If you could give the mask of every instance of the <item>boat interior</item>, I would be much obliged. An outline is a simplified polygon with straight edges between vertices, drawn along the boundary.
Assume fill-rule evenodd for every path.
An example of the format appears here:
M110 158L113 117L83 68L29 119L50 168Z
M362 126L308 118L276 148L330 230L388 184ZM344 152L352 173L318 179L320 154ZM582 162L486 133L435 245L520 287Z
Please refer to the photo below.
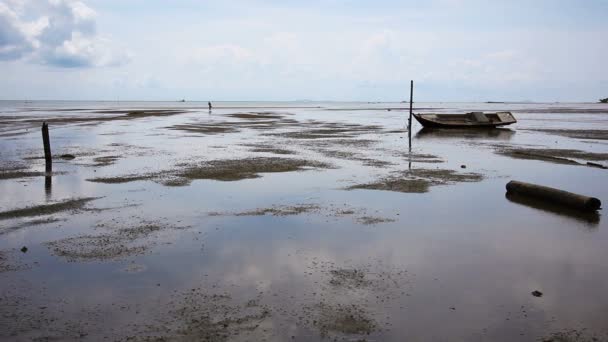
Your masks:
M453 122L455 123L460 122L491 123L497 123L509 121L513 121L511 115L507 113L493 113L473 112L463 114L433 114L431 118L435 119L442 122Z

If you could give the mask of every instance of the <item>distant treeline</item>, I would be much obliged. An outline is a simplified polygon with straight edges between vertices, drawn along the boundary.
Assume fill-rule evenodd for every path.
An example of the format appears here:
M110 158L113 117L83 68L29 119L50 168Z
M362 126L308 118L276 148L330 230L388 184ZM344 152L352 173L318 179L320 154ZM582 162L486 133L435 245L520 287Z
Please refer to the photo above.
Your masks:
M605 99L600 99L599 102L602 103L608 103L608 98L603 98Z

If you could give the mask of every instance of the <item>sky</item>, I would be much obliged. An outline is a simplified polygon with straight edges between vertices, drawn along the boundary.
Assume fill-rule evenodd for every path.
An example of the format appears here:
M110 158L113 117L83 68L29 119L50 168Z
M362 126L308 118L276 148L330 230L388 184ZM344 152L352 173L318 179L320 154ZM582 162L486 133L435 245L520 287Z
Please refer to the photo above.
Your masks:
M183 0L0 0L0 100L201 100L284 101L297 100L368 101L400 101L409 99L409 81L415 80L415 101L501 101L576 102L595 101L608 95L608 0L511 0L441 0L419 1L393 0L228 0L206 1Z

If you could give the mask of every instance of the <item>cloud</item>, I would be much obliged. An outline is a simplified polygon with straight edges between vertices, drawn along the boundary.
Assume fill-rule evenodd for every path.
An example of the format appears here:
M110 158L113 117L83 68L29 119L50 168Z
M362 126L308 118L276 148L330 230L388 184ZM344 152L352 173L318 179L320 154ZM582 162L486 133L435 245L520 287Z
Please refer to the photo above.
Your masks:
M82 2L74 0L0 0L0 60L11 60L26 59L30 62L64 68L107 66L121 65L129 61L130 55L123 49L117 49L109 39L99 36L96 31L96 15L95 11Z

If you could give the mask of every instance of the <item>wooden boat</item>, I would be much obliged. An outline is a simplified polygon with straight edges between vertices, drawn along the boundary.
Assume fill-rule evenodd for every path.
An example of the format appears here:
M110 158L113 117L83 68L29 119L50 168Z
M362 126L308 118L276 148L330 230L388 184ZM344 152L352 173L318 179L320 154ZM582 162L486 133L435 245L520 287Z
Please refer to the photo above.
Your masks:
M518 122L510 112L482 113L484 112L471 112L464 114L413 114L417 121L425 127L444 128L490 128L512 124Z

